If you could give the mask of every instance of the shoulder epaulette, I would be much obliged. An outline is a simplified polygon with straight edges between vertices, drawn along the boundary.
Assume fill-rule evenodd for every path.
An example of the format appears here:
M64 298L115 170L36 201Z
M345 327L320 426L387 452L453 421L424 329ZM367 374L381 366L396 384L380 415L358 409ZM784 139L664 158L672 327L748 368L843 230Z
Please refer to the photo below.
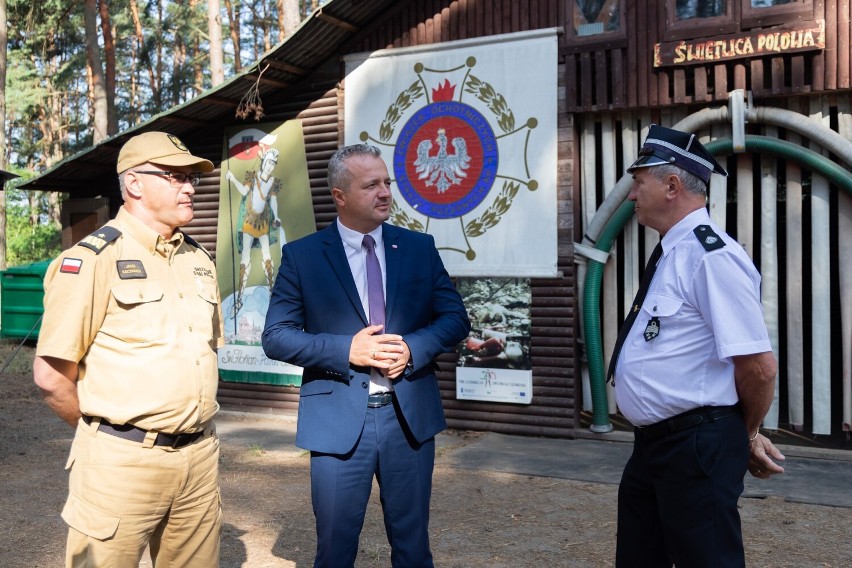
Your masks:
M201 245L194 239L185 233L183 233L184 239L187 243L199 249L206 254L211 261L213 260L211 254Z
M100 254L109 244L117 239L121 235L121 231L114 227L105 225L95 231L77 243L79 245L93 250L96 254Z
M726 246L724 240L717 235L709 225L700 225L694 229L694 233L706 251L712 251Z

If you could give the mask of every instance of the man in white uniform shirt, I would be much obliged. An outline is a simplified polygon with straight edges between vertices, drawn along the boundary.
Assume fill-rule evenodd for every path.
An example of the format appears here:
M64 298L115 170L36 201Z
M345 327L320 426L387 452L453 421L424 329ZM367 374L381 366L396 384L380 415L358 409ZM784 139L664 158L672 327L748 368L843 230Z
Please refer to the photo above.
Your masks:
M762 479L784 471L771 458L784 459L780 453L758 430L773 398L776 368L760 304L760 276L742 247L711 221L705 207L707 190L712 173L728 175L693 135L652 124L638 160L628 168L634 179L630 194L639 222L660 232L662 251L654 273L650 262L651 279L643 300L641 290L616 344L611 369L618 407L635 428L634 451L625 468L619 488L616 567L721 567L744 566L744 551L737 502L742 492L745 470Z

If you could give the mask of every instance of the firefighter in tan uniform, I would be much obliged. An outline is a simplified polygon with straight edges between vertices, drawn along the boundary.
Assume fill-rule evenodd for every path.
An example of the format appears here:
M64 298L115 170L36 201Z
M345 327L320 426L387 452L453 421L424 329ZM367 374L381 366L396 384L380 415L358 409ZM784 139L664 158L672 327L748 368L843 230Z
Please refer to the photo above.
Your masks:
M45 311L34 364L34 379L52 410L77 430L68 460L69 496L61 515L69 527L65 566L136 568L148 544L156 568L218 567L221 514L218 473L219 443L213 427L218 379L216 349L223 345L223 328L214 263L208 253L179 229L193 219L193 200L199 172L211 172L212 162L192 155L177 137L161 132L149 132L130 138L120 151L117 167L124 204L114 219L65 252L51 264L45 277Z

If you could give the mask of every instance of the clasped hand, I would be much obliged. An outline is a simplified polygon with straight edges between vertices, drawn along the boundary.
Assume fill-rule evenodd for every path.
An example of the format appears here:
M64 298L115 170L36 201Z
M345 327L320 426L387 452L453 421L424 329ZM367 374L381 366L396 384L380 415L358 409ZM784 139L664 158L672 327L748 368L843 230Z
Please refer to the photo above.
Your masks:
M384 325L367 326L354 335L351 343L349 360L352 365L373 367L389 378L394 379L402 374L410 358L410 351L402 336L393 334L381 334Z

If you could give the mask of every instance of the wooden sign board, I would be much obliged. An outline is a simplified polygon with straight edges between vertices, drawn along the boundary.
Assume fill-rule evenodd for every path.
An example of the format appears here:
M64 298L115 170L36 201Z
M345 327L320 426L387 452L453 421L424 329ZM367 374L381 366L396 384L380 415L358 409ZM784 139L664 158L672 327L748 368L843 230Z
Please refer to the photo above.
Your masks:
M782 30L770 31L764 30L756 32L726 36L710 39L671 42L655 44L654 67L680 66L780 54L825 49L825 20L818 20L805 26Z

